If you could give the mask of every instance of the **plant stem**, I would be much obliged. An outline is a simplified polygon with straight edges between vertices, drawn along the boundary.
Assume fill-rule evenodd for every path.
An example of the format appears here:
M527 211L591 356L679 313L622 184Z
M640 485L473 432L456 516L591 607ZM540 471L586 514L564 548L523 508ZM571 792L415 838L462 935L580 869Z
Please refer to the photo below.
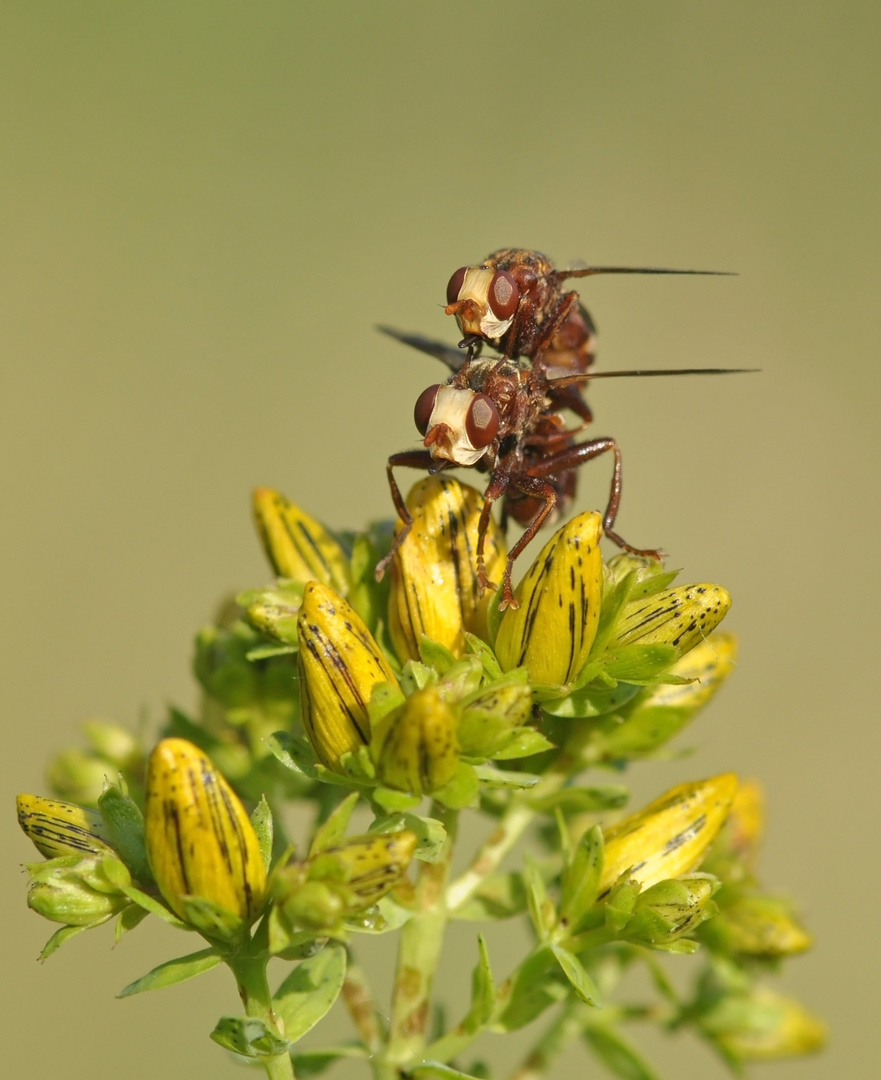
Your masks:
M459 814L435 803L429 813L443 822L446 830L446 839L437 862L423 864L417 888L417 911L402 928L393 995L391 1030L384 1060L385 1066L411 1064L425 1046L425 1034L430 1011L431 990L441 953L448 912L445 895Z
M252 957L247 955L228 959L227 963L236 977L239 992L247 1016L260 1019L282 1039L285 1034L280 1031L277 1018L272 1008L272 999L267 978L265 957ZM295 1080L294 1071L290 1055L286 1053L271 1057L261 1058L260 1061L271 1080Z
M376 1006L364 972L355 959L353 952L349 948L346 974L341 994L362 1041L371 1054L378 1054L384 1045L384 1034L378 1022Z

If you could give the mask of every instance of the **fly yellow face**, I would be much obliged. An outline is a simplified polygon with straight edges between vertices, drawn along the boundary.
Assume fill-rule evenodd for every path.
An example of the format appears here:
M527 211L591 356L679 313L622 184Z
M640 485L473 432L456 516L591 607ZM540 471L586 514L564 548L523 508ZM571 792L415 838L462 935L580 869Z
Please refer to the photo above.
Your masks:
M440 458L462 466L473 466L484 456L498 433L500 421L498 408L489 396L466 388L461 390L441 383L426 389L418 398L414 411L414 420L433 458Z
M485 267L461 267L451 278L447 288L447 306L444 313L454 315L463 334L466 338L475 336L494 343L498 342L511 327L520 299L520 293L516 282L511 274Z

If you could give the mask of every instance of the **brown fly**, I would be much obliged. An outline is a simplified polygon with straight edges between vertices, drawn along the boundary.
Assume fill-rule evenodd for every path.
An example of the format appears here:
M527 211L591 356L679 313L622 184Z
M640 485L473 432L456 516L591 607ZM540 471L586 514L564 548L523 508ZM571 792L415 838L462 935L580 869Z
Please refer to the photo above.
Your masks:
M446 383L429 386L417 399L413 415L425 448L394 454L388 460L387 473L393 501L403 524L388 555L376 567L380 579L413 523L392 471L397 466L424 469L431 473L458 466L474 467L491 475L478 528L477 571L481 589L498 587L486 578L484 543L493 503L502 498L502 523L512 518L526 530L509 551L502 586L501 607L515 606L511 577L514 561L546 521L566 509L575 492L577 467L595 457L611 451L615 461L609 499L603 518L605 535L624 550L659 559L660 551L632 547L613 530L621 499L621 453L614 439L605 436L578 443L575 438L592 416L579 391L586 381L601 377L728 373L735 369L690 369L592 373L594 326L576 293L562 288L564 278L604 272L641 272L631 268L588 268L558 272L540 253L506 249L489 257L482 266L459 269L449 282L447 314L454 314L465 336L460 346L465 352L416 336L381 328L394 337L442 360L453 372ZM582 423L569 428L561 412L565 407L576 413ZM501 351L501 356L484 357L479 354L485 341ZM648 269L647 273L703 273Z

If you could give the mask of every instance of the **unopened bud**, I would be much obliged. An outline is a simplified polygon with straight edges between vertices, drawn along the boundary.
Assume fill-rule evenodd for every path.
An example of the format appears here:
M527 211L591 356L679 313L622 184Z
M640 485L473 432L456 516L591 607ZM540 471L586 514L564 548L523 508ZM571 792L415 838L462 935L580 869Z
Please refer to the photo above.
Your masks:
M49 920L71 926L95 926L107 921L131 903L104 872L103 856L96 855L82 860L72 856L53 859L47 863L29 865L31 883L27 900L30 908ZM126 875L122 864L117 864L117 874Z
M310 582L306 587L298 620L301 714L304 729L321 762L329 768L340 771L340 756L370 742L370 725L367 709L374 686L383 683L399 685L379 647L363 622L351 606L331 589L316 582Z
M504 671L525 665L533 683L559 685L570 682L583 668L596 635L602 595L602 562L599 545L602 534L602 517L596 511L579 515L555 533L536 559L514 592L519 607L506 610L499 627L495 650Z
M731 603L730 595L721 585L701 583L669 588L626 604L616 624L608 647L638 644L643 645L659 644L672 645L681 657L708 636L727 614Z
M25 833L43 855L50 859L64 855L114 854L109 842L109 833L98 811L84 808L72 803L23 794L18 796L16 800L19 824Z
M192 922L193 902L204 901L248 925L260 912L265 892L266 874L256 833L236 794L204 753L186 739L168 738L158 744L149 760L147 774L145 833L149 862L159 889L173 911L186 921Z
M730 955L772 959L798 954L810 948L812 939L793 914L789 904L778 898L766 896L743 896L724 906L719 916L701 930L701 938L712 950Z
M626 925L622 936L631 942L653 946L664 946L674 941L698 927L701 923L717 914L718 908L711 898L719 886L718 881L707 876L695 876L659 882L640 893L635 902L632 916Z
M697 868L710 844L724 823L737 787L737 777L730 772L706 780L681 784L647 806L604 832L605 838L604 864L600 887L601 894L608 890L625 871L646 888L660 881L681 876Z
M822 1022L806 1010L799 1002L759 986L746 995L725 995L713 1009L701 1017L700 1026L716 1040L733 1059L742 1061L757 1060L770 1060L816 1052L823 1047L826 1040L826 1029Z
M330 586L344 596L348 591L350 582L347 558L341 547L323 526L280 493L267 488L257 488L253 494L253 506L256 525L267 556L277 576L290 579L302 584L314 580Z
M424 636L443 645L458 657L464 653L466 631L485 639L487 635L487 609L491 596L488 591L481 594L476 569L478 525L485 500L477 490L445 475L437 475L418 482L408 494L406 503L413 519L410 532L393 557L389 613L389 631L399 660L419 659L420 639ZM487 573L491 580L498 580L505 566L504 537L498 525L491 519L486 533L484 553ZM398 521L397 532L403 527Z
M458 718L434 687L428 687L411 695L404 704L383 718L371 743L371 754L381 782L386 786L415 795L435 792L453 778L459 763Z

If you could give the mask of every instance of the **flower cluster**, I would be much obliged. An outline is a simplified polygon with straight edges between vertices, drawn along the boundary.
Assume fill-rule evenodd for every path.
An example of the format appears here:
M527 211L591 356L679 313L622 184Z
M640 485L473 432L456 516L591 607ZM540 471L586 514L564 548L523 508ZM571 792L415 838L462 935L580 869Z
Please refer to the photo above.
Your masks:
M475 554L483 500L478 492L441 473L417 482L406 500L414 525L393 556L389 578L378 584L372 570L391 545L386 528L337 537L282 495L262 488L253 495L257 529L275 579L243 594L197 640L195 671L204 692L201 708L193 717L172 709L163 737L148 755L133 737L93 724L90 755L63 754L51 769L53 788L68 801L19 796L19 821L46 861L30 864L29 906L61 925L43 952L47 956L72 935L116 917L119 936L151 914L200 935L209 947L157 968L123 993L165 986L225 962L235 973L247 1015L221 1019L214 1040L284 1078L302 1061L296 1043L342 994L360 1042L328 1052L327 1058L361 1057L380 1078L414 1074L428 1061L448 1074L483 1030L514 1031L561 1002L566 1026L622 1075L645 1075L637 1053L597 1007L631 966L656 953L703 953L704 965L691 992L681 994L665 984L663 1004L643 1011L672 1028L691 1027L729 1062L807 1052L822 1044L822 1027L808 1012L764 986L764 970L810 945L791 903L764 892L754 870L761 815L757 789L729 773L680 784L629 816L619 814L628 794L620 784L584 782L589 769L623 770L631 761L659 756L714 696L735 667L736 641L716 629L731 605L727 591L714 583L680 584L659 562L626 554L602 560L602 515L581 513L549 538L502 611L496 593L479 588ZM428 1039L433 977L449 920L529 919L535 944L498 983L479 937L471 1003L456 1025ZM398 934L398 964L387 1030L357 959L357 934ZM450 865L464 815L482 815L494 825L458 878ZM301 852L289 836L282 808L291 802L313 810L311 833ZM505 537L492 525L485 539L486 570L497 581L506 563ZM501 864L528 830L542 849L504 872ZM296 965L275 992L269 990L265 965L272 956Z

